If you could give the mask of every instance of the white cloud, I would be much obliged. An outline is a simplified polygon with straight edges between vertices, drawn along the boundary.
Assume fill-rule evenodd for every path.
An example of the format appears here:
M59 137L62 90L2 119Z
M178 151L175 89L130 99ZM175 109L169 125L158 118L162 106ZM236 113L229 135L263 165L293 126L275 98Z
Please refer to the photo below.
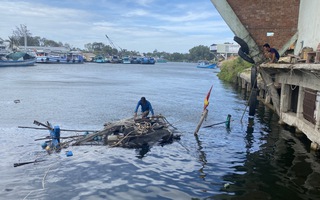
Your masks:
M141 9L135 9L137 10L128 11L130 12L125 12L123 16L128 17L143 16L152 16L148 11Z
M151 6L154 1L152 0L136 0L132 1L132 3L136 3L142 6L147 6L145 7Z
M28 2L20 0L5 0L0 2L0 7L2 18L0 21L1 32L0 37L4 39L11 35L13 30L21 24L25 24L34 36L38 36L69 44L74 47L84 48L84 43L101 42L108 44L105 33L118 45L129 50L136 50L142 52L152 51L157 48L159 51L176 52L187 52L191 48L198 45L209 45L218 41L225 42L232 42L233 35L225 23L216 11L210 1L204 0L192 0L182 3L182 0L163 1L155 0L141 0L137 1L129 0L96 0L94 3L82 0L49 1L29 0Z

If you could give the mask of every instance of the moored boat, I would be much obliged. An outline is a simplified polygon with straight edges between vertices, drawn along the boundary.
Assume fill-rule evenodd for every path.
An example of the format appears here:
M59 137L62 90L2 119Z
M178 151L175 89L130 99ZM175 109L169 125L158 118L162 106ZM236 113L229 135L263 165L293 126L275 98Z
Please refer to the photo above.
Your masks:
M6 45L2 44L0 44L0 57L2 57L8 55L10 53L12 52L10 51L9 51Z
M155 59L152 57L145 57L141 58L141 64L155 64Z
M214 63L209 63L209 61L204 60L200 60L199 62L198 60L197 68L208 68L212 69L216 68L216 64Z
M163 58L159 58L155 61L158 63L167 63L167 60Z
M120 57L116 55L113 55L110 62L113 63L122 63L122 59L118 58Z
M126 57L123 57L122 62L124 64L131 64L130 58L128 56L124 56Z
M100 55L99 55L95 57L93 61L93 62L98 63L105 63L106 61L104 56Z
M33 56L27 53L21 52L14 52L12 53L7 54L9 55L1 56L0 59L0 67L8 67L25 66L30 66L34 65L36 61L36 57Z
M83 55L80 54L75 52L71 52L69 53L63 53L65 54L59 53L54 53L43 55L38 55L37 57L37 61L38 63L55 64L81 64L84 62L84 58Z
M134 57L136 56L132 57L130 63L133 64L141 64L141 59L138 57Z

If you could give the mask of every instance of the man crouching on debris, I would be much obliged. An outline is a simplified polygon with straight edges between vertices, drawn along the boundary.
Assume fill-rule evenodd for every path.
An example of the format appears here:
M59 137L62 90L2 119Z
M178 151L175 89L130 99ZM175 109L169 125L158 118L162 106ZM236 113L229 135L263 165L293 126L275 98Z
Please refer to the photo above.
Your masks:
M151 103L147 100L146 99L145 97L141 97L141 98L138 102L136 108L135 107L134 118L138 117L137 116L137 112L140 105L141 106L142 118L146 118L149 114L149 110L151 113L153 118L154 114L154 111L153 111Z

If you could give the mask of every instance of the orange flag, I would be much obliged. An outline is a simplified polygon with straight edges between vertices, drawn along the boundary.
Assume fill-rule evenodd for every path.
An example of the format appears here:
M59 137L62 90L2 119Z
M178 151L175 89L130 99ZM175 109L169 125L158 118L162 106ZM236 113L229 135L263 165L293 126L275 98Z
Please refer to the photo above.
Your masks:
M204 110L208 107L209 103L209 99L213 85L212 85L205 99L204 100Z

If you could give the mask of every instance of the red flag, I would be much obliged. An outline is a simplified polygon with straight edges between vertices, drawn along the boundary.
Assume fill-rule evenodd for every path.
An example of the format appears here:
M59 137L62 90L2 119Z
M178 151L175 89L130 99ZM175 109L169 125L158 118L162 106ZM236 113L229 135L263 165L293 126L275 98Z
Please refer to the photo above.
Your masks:
M213 85L212 85L205 99L204 100L204 111L206 109L209 104L209 99Z

